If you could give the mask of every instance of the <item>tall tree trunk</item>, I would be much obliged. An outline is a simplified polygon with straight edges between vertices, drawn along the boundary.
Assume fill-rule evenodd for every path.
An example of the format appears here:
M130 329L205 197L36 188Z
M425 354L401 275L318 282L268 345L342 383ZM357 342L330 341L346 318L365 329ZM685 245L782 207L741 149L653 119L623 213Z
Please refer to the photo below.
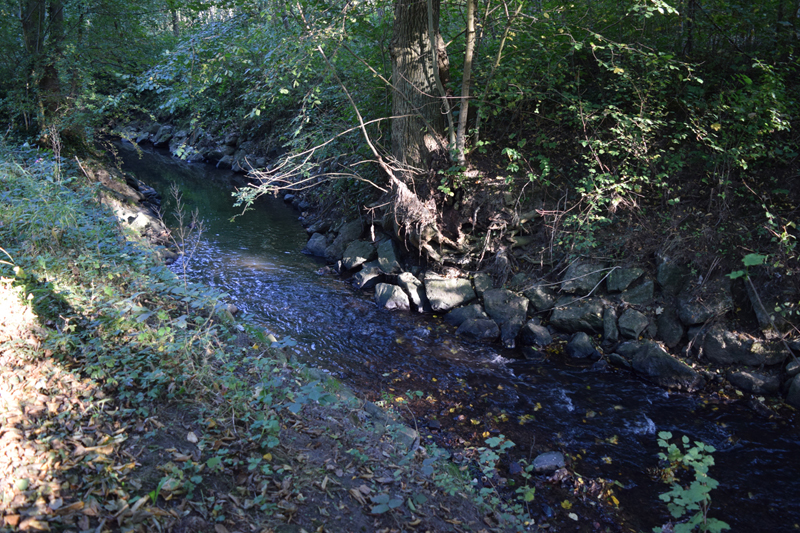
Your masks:
M428 11L426 2L417 0L396 0L393 37L391 45L392 65L392 84L398 93L393 96L392 143L392 154L403 168L401 173L403 180L409 182L417 175L426 173L431 166L434 157L446 157L442 135L444 128L443 101L437 96L438 90L435 77L430 35L428 28ZM438 28L440 0L433 0L432 4L435 38L434 42L439 39Z
M61 0L49 0L48 7L49 26L48 37L48 44L40 87L41 97L45 112L45 118L49 119L55 115L61 103L62 98L57 61L61 58L64 33L64 20L63 5Z
M466 41L466 45L462 83L461 103L458 127L456 138L456 148L458 163L462 166L466 164L466 132L469 107L469 101L471 89L471 72L473 60L473 54L475 46L475 16L476 0L467 0Z

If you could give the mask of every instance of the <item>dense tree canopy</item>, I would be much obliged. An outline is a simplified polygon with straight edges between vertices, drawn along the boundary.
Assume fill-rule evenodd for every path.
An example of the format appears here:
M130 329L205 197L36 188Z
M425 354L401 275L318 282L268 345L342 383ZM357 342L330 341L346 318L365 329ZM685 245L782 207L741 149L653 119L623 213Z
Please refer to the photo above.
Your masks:
M760 197L780 188L763 169L772 166L791 167L798 155L793 123L798 113L795 48L798 42L798 0L774 0L756 3L733 0L518 1L490 0L483 2L302 0L296 3L249 0L211 1L9 0L2 4L0 97L8 127L40 138L49 125L80 138L101 125L120 125L150 112L157 119L194 128L248 131L266 153L295 153L320 145L297 176L324 159L385 161L391 165L360 165L353 173L381 184L390 167L400 172L422 204L449 206L462 192L479 189L486 174L475 171L476 162L487 157L520 199L537 191L566 197L575 207L562 221L584 245L592 247L591 232L580 230L606 221L619 207L639 205L644 197L667 206L680 203L687 174L703 174L712 205L728 203L743 181ZM456 247L457 231L438 235ZM354 179L337 185L338 189L363 187Z

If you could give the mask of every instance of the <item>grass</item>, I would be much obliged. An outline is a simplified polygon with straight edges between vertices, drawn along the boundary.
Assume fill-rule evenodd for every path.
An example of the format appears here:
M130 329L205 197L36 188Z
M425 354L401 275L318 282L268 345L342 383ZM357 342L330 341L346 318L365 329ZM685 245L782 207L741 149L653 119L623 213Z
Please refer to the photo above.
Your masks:
M0 271L0 531L390 531L464 531L521 529L516 519L474 502L467 481L452 472L439 450L422 448L396 420L364 405L337 382L288 361L280 349L270 348L250 325L214 311L226 295L182 280L159 262L155 250L125 232L97 201L97 186L68 164L56 167L44 152L0 150L0 244L4 251Z

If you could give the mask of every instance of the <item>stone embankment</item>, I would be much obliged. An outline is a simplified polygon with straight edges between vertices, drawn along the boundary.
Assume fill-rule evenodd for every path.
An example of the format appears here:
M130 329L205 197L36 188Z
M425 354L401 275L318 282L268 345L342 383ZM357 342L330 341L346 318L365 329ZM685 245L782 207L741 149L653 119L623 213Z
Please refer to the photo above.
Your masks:
M787 326L780 315L769 311L778 302L762 301L754 286L722 276L710 279L698 277L666 255L658 256L654 264L633 266L586 261L573 263L558 280L549 282L518 275L505 287L496 287L489 273L450 272L447 276L409 266L396 242L388 235L360 221L339 222L323 219L313 221L304 215L310 237L305 251L335 264L340 273L351 273L355 288L374 291L377 305L388 309L446 313L445 320L454 326L458 335L477 341L499 342L506 347L518 349L522 357L537 358L553 341L553 334L568 334L567 355L577 359L600 360L632 371L665 388L692 391L727 382L742 391L756 395L783 395L788 403L800 408L800 339L785 343L775 330ZM149 142L191 162L204 162L239 172L264 168L280 153L241 133L180 129L168 124L133 123L126 128L126 137L139 143ZM143 233L161 231L156 221L125 210L140 201L126 191L113 193L117 215ZM752 309L762 334L757 336L741 332L734 315L743 307ZM303 213L312 208L308 201L290 194L284 198Z
M309 238L305 251L335 264L339 273L351 273L354 288L374 291L376 305L391 310L444 313L444 319L456 329L456 334L475 341L501 343L504 347L517 349L521 357L539 359L557 334L569 336L565 352L574 359L599 360L629 370L662 387L689 392L730 383L741 391L755 395L784 395L788 403L800 408L800 364L794 354L800 347L800 341L786 342L771 331L780 317L771 316L762 309L756 314L764 334L757 337L739 332L733 316L740 305L761 306L753 289L736 291L732 281L724 276L707 280L694 279L689 271L666 256L658 257L654 265L632 266L585 261L572 263L557 281L549 282L516 275L506 287L495 287L493 278L486 272L467 273L451 270L445 275L413 266L392 237L359 220L335 223L325 218L313 221L304 212ZM305 201L288 194L284 199L302 211L309 207Z

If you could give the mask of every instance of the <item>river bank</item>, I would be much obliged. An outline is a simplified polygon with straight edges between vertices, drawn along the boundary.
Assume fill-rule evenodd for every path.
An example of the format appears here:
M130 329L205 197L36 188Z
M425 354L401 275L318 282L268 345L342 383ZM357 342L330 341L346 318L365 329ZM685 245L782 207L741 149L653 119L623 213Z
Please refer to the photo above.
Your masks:
M388 309L449 313L447 320L465 338L520 348L520 357L541 358L556 332L571 336L564 348L572 358L598 360L632 371L659 386L672 389L746 395L766 410L765 398L784 398L790 406L800 407L800 339L792 337L792 325L782 307L789 296L775 292L775 281L740 275L735 277L714 267L702 274L671 244L650 257L622 252L620 258L580 255L554 265L530 268L539 243L530 237L511 235L510 240L481 270L472 270L469 254L431 263L398 240L390 223L363 212L355 220L347 216L348 205L334 210L324 207L313 189L303 194L286 194L283 199L299 210L310 237L306 252L325 259L341 274L351 276L356 289L374 291L377 304ZM189 161L206 162L242 173L269 166L277 154L261 153L245 134L229 133L220 138L203 131L178 130L171 125L129 125L126 136L164 148ZM544 206L516 216L519 227L543 225ZM236 182L245 187L248 179L244 176ZM639 234L638 228L622 230Z

